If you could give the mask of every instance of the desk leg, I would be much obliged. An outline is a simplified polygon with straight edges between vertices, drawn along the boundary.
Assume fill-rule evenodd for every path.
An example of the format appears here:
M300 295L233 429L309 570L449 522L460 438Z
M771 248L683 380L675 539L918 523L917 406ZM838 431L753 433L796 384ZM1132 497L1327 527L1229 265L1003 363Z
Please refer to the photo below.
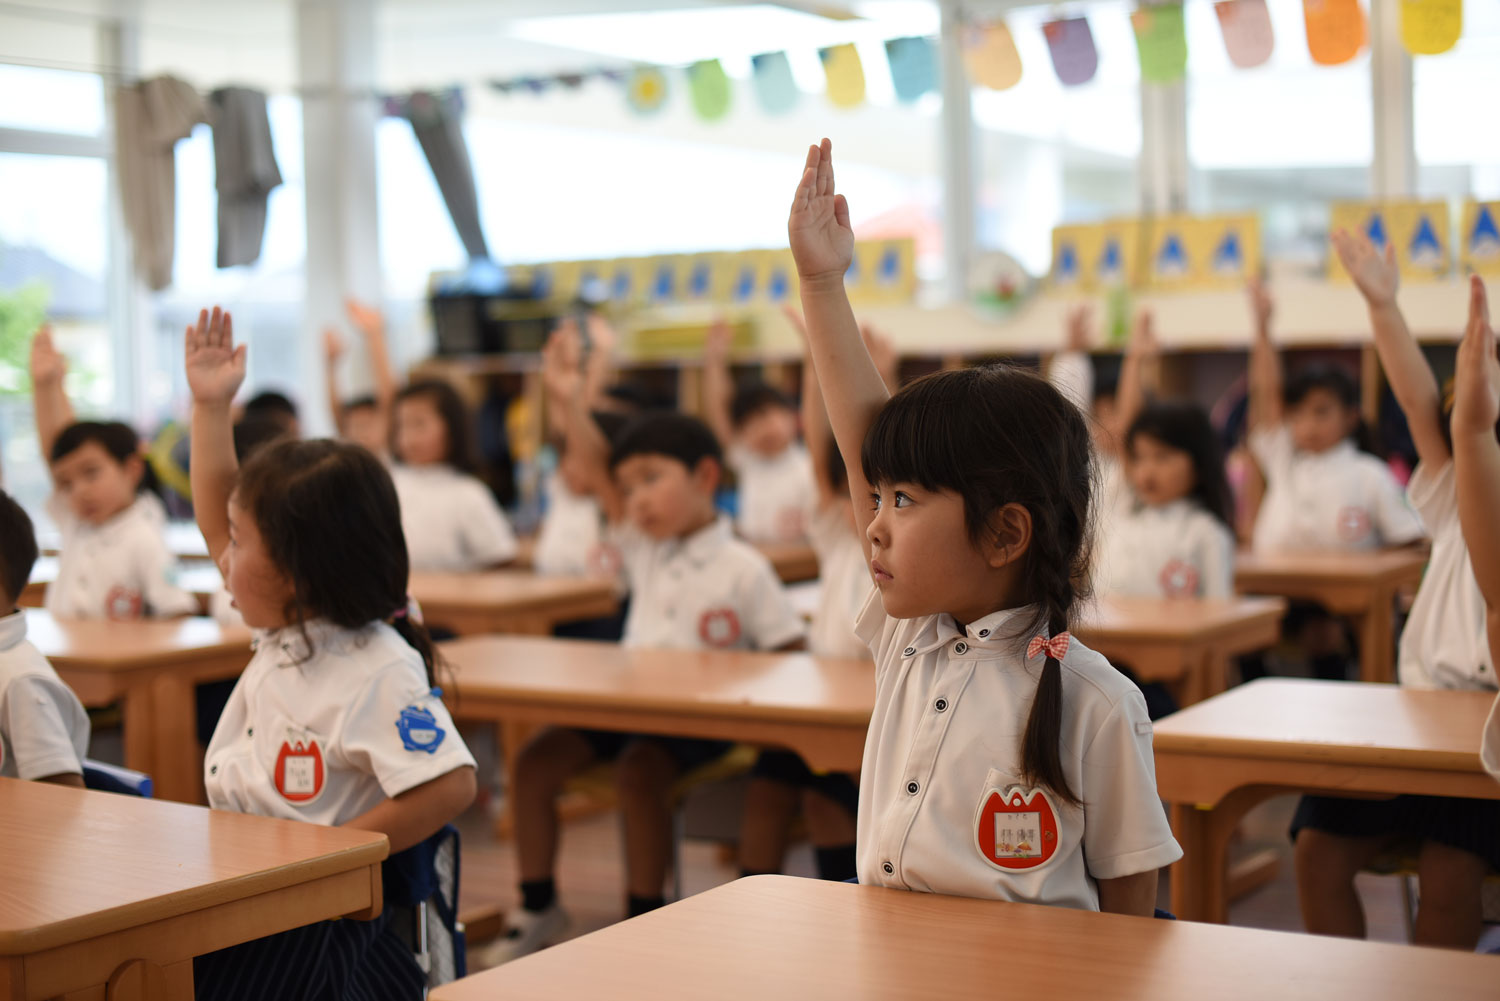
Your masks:
M157 798L190 803L202 803L202 764L197 743L194 685L185 673L167 670L157 675L152 682L154 765L152 775Z
M1236 789L1213 807L1201 809L1194 804L1173 803L1170 807L1170 821L1175 836L1184 852L1183 858L1171 867L1171 903L1173 913L1180 919L1227 924L1229 896L1227 873L1228 846L1234 832L1246 812L1253 806L1278 792L1275 788L1255 786Z
M1369 683L1386 683L1394 680L1393 620L1394 593L1385 589L1381 589L1372 595L1370 603L1363 613L1355 617L1360 646L1360 680Z
M155 777L156 771L154 732L154 714L153 695L149 681L134 681L126 688L122 702L122 715L125 766Z

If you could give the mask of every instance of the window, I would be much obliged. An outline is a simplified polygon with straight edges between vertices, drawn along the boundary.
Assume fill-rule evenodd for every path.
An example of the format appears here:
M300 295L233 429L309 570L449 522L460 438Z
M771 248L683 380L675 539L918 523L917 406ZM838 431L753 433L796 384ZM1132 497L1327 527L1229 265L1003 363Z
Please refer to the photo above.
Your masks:
M0 127L4 127L91 136L102 135L105 125L104 83L96 74L4 64L0 64Z
M1413 57L1413 102L1416 157L1419 165L1419 192L1425 196L1458 199L1470 196L1488 200L1500 198L1500 129L1474 120L1475 109L1485 105L1493 90L1500 59L1500 5L1468 2L1464 7L1463 34L1453 49L1441 55Z

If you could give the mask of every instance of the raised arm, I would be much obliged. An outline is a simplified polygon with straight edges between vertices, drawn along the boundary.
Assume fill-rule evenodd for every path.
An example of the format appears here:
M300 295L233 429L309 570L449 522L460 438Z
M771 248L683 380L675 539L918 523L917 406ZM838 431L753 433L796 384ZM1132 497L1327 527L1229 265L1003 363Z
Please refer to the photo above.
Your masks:
M833 433L830 425L807 339L806 327L801 314L794 306L787 304L782 310L804 341L804 364L801 400L801 420L804 439L813 470L817 494L817 506L820 511L838 496L828 473L828 462Z
M584 389L585 376L581 368L581 352L576 324L567 319L554 331L543 352L543 379L547 397L557 409L567 452L587 465L595 496L609 523L613 524L623 520L624 505L609 470L610 446L608 440L593 418Z
M1115 426L1109 429L1122 444L1130 427L1144 409L1149 395L1155 390L1157 362L1159 351L1154 332L1154 317L1150 309L1142 309L1137 314L1131 337L1122 361L1117 397L1118 401L1114 421Z
M589 312L586 323L589 343L585 363L584 394L591 408L598 407L615 372L615 354L619 339L617 331L605 317L597 312Z
M1047 380L1085 414L1091 413L1093 401L1094 375L1088 351L1091 323L1091 311L1087 305L1079 305L1067 312L1065 348L1052 358L1047 367Z
M43 325L36 334L31 344L30 363L35 423L44 463L50 467L53 444L61 431L75 422L75 414L63 388L67 367L66 359L54 346L50 325Z
M1341 261L1367 303L1375 345L1382 367L1393 393L1405 416L1420 460L1436 469L1447 462L1451 453L1441 427L1441 402L1438 384L1424 356L1409 330L1396 300L1399 278L1394 243L1387 243L1384 254L1377 252L1364 232L1353 233L1340 229L1333 234L1332 241Z
M1500 418L1500 371L1495 334L1489 322L1486 290L1481 277L1471 276L1469 321L1456 359L1455 398L1451 425L1460 521L1476 579L1487 606L1489 641L1494 663L1500 664L1500 518L1500 445L1496 438L1496 425Z
M345 298L346 313L364 342L371 369L374 396L380 413L388 420L397 392L397 381L390 358L384 315L379 309L362 303L352 298Z
M844 277L852 260L854 240L847 203L835 190L830 140L825 138L819 146L811 147L791 209L788 226L790 244L799 273L801 298L812 360L822 391L827 413L846 467L859 535L868 559L867 529L874 513L870 499L871 489L864 477L859 458L866 432L890 394L865 345L845 291Z
M562 319L549 336L541 353L545 412L548 427L566 440L572 409L569 396L577 392L582 384L578 374L582 365L581 343L575 320L569 316Z
M201 311L197 325L187 327L185 346L185 369L193 400L190 447L190 474L196 520L208 547L210 556L217 564L230 539L227 505L237 477L237 461L233 444L232 400L246 377L246 345L234 345L231 315L217 307Z
M1282 360L1270 337L1270 327L1274 304L1272 297L1262 281L1252 278L1247 287L1255 326L1250 357L1249 374L1249 424L1251 429L1272 430L1281 425L1283 417L1282 391L1283 387Z
M731 403L733 389L728 357L732 340L732 330L723 316L715 317L705 339L703 370L703 395L704 419L726 450L733 443L733 425L731 417Z
M336 368L345 350L342 339L333 327L324 328L323 337L325 364L325 388L334 429L338 434L343 434L345 430L344 424L345 410L338 382Z

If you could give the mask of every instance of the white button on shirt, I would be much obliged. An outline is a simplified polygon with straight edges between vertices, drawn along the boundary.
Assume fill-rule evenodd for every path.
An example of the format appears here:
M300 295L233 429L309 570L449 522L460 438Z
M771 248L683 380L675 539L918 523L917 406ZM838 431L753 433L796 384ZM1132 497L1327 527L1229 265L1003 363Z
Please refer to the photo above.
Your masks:
M791 445L775 457L765 458L742 446L731 447L726 457L738 480L738 513L736 523L741 535L754 542L786 542L806 538L811 501L815 490L811 462L806 448L799 442Z
M1432 554L1399 644L1398 674L1401 685L1416 688L1496 689L1497 683L1487 635L1486 610L1459 523L1454 463L1450 460L1434 471L1426 464L1419 464L1409 484L1408 495L1432 537Z
M1160 868L1182 857L1156 793L1151 725L1141 692L1102 657L1074 640L1061 664L1064 710L1059 742L1064 773L1083 806L1070 805L1048 791L1027 789L1020 772L1020 742L1044 663L1044 657L1024 658L1027 637L1010 635L1024 623L1031 609L1000 610L960 630L948 614L901 620L885 616L878 591L871 594L856 627L876 655L877 692L861 770L857 846L860 883L922 891L1098 910L1097 880L1118 878Z
M89 743L90 722L76 695L64 684L42 654L26 638L27 626L25 612L18 611L0 619L0 777L32 780L65 773L81 774Z
M819 594L809 633L809 650L817 656L864 658L869 656L868 646L854 632L855 620L874 586L860 540L850 522L847 505L836 501L815 513L809 525L809 541L817 557L819 572Z
M1235 537L1225 524L1192 501L1184 498L1159 506L1136 504L1124 510L1110 525L1106 534L1101 536L1096 579L1100 596L1116 595L1171 598L1186 597L1219 598L1232 596Z
M774 650L804 638L804 627L769 560L751 546L735 538L726 519L720 518L686 538L656 541L633 529L622 529L617 533L631 600L622 641L625 646L644 648Z
M515 559L519 547L511 526L488 488L480 480L444 465L420 466L393 466L391 472L400 503L402 525L413 571L468 571L482 569Z
M1422 525L1402 495L1400 486L1386 465L1376 457L1360 452L1347 440L1320 454L1296 450L1289 429L1283 426L1273 431L1252 430L1247 443L1266 478L1267 487L1253 534L1253 549L1257 553L1311 549L1360 551L1413 542L1423 536Z
M128 508L101 525L82 521L54 495L46 507L62 535L57 578L46 588L45 608L59 619L101 619L130 620L145 617L168 617L195 613L199 605L193 596L173 584L177 564L165 541L165 512L157 497L142 493Z
M332 825L344 824L383 801L474 762L441 700L428 685L420 655L391 627L378 622L359 630L340 629L321 621L307 625L311 656L298 628L257 633L255 654L233 690L205 755L205 781L211 808Z

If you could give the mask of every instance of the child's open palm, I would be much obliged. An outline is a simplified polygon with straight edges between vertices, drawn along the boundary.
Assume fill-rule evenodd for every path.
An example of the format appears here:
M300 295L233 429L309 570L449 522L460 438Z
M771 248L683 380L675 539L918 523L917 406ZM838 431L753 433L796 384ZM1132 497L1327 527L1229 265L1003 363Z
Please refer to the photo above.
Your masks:
M325 357L330 364L338 361L343 355L345 351L345 344L338 332L333 327L326 327L323 333L323 338Z
M582 345L577 323L571 316L562 320L550 335L542 351L543 385L558 399L568 399L582 391Z
M228 404L243 383L246 373L246 345L234 345L231 314L215 306L212 311L202 309L197 325L187 327L185 346L185 366L188 383L195 402L209 404Z
M1465 435L1490 435L1500 420L1500 361L1497 357L1496 335L1489 321L1486 290L1481 277L1472 276L1469 317L1464 337L1459 347L1456 360L1455 395L1452 417L1452 431L1455 438Z
M44 386L60 383L66 374L67 364L65 357L57 350L53 342L50 325L44 325L38 331L32 341L30 356L30 370L33 386Z
M1367 235L1362 232L1352 233L1341 228L1332 235L1333 245L1345 269L1368 302L1375 306L1393 303L1399 284L1399 271L1396 261L1394 244L1388 242L1383 253L1376 250Z
M350 297L345 299L345 310L350 321L365 339L380 337L384 330L384 315L380 310Z
M790 244L800 277L804 280L837 276L840 281L852 263L854 240L846 198L835 192L830 140L825 138L819 146L810 147L803 175L794 197L788 224Z

